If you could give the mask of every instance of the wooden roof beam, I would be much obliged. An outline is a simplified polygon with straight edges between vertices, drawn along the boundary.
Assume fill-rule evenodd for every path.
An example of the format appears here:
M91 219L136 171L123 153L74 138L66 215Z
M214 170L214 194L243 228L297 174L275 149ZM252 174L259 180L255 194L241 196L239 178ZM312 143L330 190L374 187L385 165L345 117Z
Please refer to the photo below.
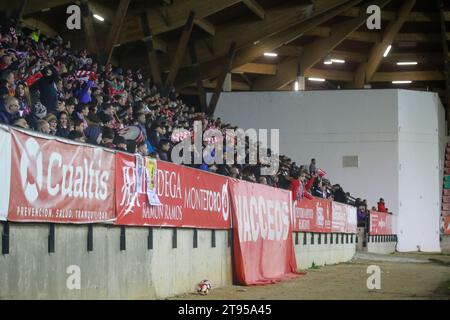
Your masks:
M232 70L232 73L247 73L258 74L271 75L275 75L277 71L277 66L273 64L253 63L248 63Z
M264 19L265 17L265 10L254 0L243 0L243 2L248 9L249 9L256 15L261 19Z
M278 68L278 72L276 76L264 77L255 81L254 86L255 90L272 90L281 88L295 79L298 72L298 66L300 66L300 73L303 73L313 66L330 52L343 41L353 32L359 28L366 20L368 16L365 9L360 17L351 19L341 23L333 27L333 31L329 38L320 38L305 46L303 53L300 58L294 57L288 58L279 64ZM373 4L383 7L391 0L379 0Z
M194 21L195 25L196 25L207 33L212 36L215 36L215 26L211 23L205 19L195 19Z
M232 35L238 33L242 36L238 38L243 45L238 51L232 65L232 70L250 62L261 56L266 52L275 50L283 45L292 41L300 36L305 32L314 28L335 16L341 12L361 2L361 0L326 0L315 3L321 5L320 7L316 6L316 11L311 12L312 6L306 5L291 7L286 7L275 10L268 10L264 21L253 22L249 23L245 22L245 28L241 24L230 28L225 32L220 33L226 39L234 36ZM200 64L200 67L203 79L216 77L220 72L220 68L221 62L224 56L219 52L215 58ZM181 87L188 85L195 81L195 76L194 72L190 67L180 71L184 74L176 84ZM332 8L324 6L325 3L334 4ZM299 14L303 14L304 19L299 19ZM215 39L219 38L219 32L217 32ZM249 30L249 32L240 32L240 30ZM266 35L271 33L271 37ZM319 7L321 11L317 11Z
M372 48L368 58L367 63L364 68L358 68L357 73L363 73L355 75L355 88L363 88L365 83L370 83L371 80L382 60L384 52L386 51L387 47L391 45L406 20L407 17L411 11L415 4L416 0L405 0L402 5L399 11L397 19L395 21L391 21L386 28L383 34L383 38L381 42L374 45L374 47Z
M118 44L120 33L126 17L129 5L131 0L120 0L118 8L116 10L115 16L112 27L109 34L105 49L106 58L107 64L111 59L112 55L115 45Z
M24 10L23 14L26 16L42 11L43 9L52 8L64 5L68 5L74 2L73 0L37 0L39 1L33 0L35 1L28 1L26 8Z

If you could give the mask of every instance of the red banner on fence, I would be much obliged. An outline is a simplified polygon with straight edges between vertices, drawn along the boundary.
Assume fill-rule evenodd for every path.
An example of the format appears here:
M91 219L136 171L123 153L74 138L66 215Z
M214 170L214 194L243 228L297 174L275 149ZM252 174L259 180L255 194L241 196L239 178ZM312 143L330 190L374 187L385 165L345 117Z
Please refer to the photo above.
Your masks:
M450 216L446 216L444 222L444 234L449 235L450 235Z
M257 184L234 180L230 180L230 190L232 197L232 201L234 224L234 256L236 281L240 284L247 285L265 284L272 283L297 276L296 271L296 262L292 239L291 216L291 194L287 191Z
M392 216L389 214L384 212L370 211L370 225L369 234L374 235L389 235L393 234L392 231Z
M136 168L136 156L116 153L116 201L117 217L116 224L125 225L187 227L221 229L230 229L231 225L228 183L228 179L225 177L162 161L157 161L156 192L161 205L150 205L146 191L147 187L147 180L144 172Z
M114 219L114 154L99 148L94 148L69 144L30 135L12 129L12 150L11 177L15 177L11 182L11 188L8 220L12 221L78 223L103 222Z
M340 203L334 202L332 202L332 232L335 233L346 233L347 217L347 210L346 206Z
M317 198L309 199L303 198L302 200L294 202L293 207L293 231L300 232L308 232L329 233L331 232L332 214L332 205L330 200Z

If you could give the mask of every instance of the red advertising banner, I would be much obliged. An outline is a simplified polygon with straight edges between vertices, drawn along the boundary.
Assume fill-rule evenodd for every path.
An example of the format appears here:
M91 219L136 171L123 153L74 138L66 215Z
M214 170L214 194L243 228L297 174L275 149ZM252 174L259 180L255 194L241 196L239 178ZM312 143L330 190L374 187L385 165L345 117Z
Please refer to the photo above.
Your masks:
M449 235L450 235L450 216L446 216L444 222L444 234Z
M68 144L23 133L12 129L12 147L11 176L16 178L11 181L10 202L8 216L8 220L12 221L33 222L86 223L110 221L114 219L114 154L98 148Z
M370 211L370 225L369 234L372 235L389 235L393 234L392 229L392 216L389 214L384 212Z
M311 199L302 198L302 200L293 202L293 231L298 232L308 232L329 233L331 232L332 216L332 203L330 200L317 198Z
M228 184L228 179L222 176L162 161L157 161L156 186L156 193L162 205L150 205L146 191L147 183L145 173L136 166L136 156L116 153L116 203L117 217L116 224L124 225L186 227L220 229L231 229L231 223Z
M258 184L235 180L230 180L230 192L232 196L234 239L235 282L244 285L268 284L298 276L292 239L291 216L291 192Z
M342 204L337 202L332 202L332 232L335 233L345 233L347 230L346 225L347 227L347 205Z

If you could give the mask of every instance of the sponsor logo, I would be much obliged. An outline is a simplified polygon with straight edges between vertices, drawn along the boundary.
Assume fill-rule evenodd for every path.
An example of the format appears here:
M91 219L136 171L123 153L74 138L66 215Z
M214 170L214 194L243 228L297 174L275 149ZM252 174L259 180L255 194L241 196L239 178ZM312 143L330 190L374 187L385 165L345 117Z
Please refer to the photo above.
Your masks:
M28 138L22 147L20 147L20 176L22 188L25 196L28 202L32 203L38 200L44 193L52 197L89 199L92 200L106 200L108 193L108 183L110 176L110 172L106 170L101 170L102 166L102 156L94 156L95 161L85 158L78 160L82 165L76 165L75 158L66 159L60 152L54 151L49 153L48 158L46 157L47 153L43 153L38 142L33 138Z

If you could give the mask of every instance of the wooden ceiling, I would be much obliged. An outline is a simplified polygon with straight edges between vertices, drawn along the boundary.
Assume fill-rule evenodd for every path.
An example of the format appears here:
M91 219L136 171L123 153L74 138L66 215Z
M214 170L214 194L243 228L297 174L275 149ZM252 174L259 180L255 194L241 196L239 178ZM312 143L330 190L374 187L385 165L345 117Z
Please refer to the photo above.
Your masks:
M173 82L180 92L201 92L199 85L208 90L217 86L229 64L232 75L232 90L291 90L298 74L303 74L307 77L321 77L327 81L319 83L306 81L306 89L361 88L368 84L373 88L411 88L438 92L444 104L449 96L446 92L448 87L448 55L447 42L450 38L450 1L446 1L440 6L440 1L422 0L165 0L86 0L90 13L83 17L83 27L81 31L70 31L65 27L66 7L73 2L80 5L80 1L54 0L21 0L23 14L24 24L40 27L45 33L58 34L72 41L75 47L87 46L104 58L131 68L140 68L149 75L161 75L161 81ZM382 30L369 30L366 25L366 6L376 4L381 7ZM336 63L325 65L324 60L329 58L346 60L344 64ZM416 61L417 65L401 66L396 64L401 61ZM412 80L411 84L391 84L395 80ZM388 45L393 45L388 57L382 57ZM93 12L105 18L103 22L92 18ZM276 52L278 57L265 57L264 52ZM194 13L192 24L187 23L190 12ZM235 49L231 57L230 46L234 41Z

